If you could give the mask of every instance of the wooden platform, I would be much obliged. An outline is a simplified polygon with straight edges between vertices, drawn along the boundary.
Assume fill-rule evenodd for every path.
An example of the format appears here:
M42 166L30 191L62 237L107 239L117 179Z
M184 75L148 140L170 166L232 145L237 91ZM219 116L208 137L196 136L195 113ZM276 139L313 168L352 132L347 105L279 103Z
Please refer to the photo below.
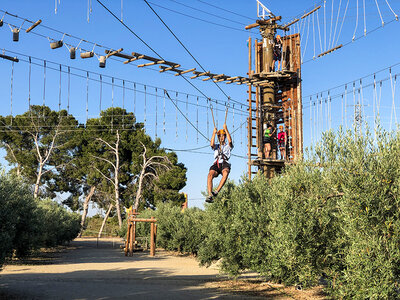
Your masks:
M285 160L271 159L256 159L251 161L251 165L256 166L269 166L278 167L282 167L284 166L286 162Z

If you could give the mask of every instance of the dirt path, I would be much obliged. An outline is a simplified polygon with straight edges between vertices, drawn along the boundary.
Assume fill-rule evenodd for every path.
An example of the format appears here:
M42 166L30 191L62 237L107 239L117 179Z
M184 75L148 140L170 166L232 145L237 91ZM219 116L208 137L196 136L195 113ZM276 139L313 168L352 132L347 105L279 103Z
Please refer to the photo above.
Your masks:
M247 281L231 282L225 277L219 275L216 267L204 268L199 267L197 262L193 257L177 256L164 251L158 251L155 257L150 257L147 252L143 253L137 252L131 257L125 257L120 247L121 243L120 239L101 239L97 245L96 239L75 239L67 250L42 254L37 258L22 262L8 264L0 273L0 299L151 299L280 299L323 299L315 296L315 293L301 292L258 282L254 284ZM254 291L263 296L254 296Z
M112 240L101 240L97 248L96 239L77 239L72 244L72 248L66 251L50 254L51 258L23 264L14 264L8 265L0 273L0 289L4 298L7 294L12 299L135 299L248 299L248 296L233 295L219 289L206 287L208 282L221 280L216 268L200 268L194 258L169 255L165 252L159 251L154 258L149 257L148 253L134 253L134 257L125 257L119 246L121 241L115 239L114 249Z

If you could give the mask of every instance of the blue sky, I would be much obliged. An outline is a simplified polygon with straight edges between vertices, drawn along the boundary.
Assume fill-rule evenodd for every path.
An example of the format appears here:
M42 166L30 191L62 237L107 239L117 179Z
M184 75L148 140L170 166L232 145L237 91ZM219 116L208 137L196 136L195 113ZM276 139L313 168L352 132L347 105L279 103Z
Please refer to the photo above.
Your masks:
M40 26L32 31L40 35L21 31L19 43L13 42L11 32L7 23L0 27L0 47L7 54L20 57L21 62L14 65L13 90L13 99L11 108L11 62L0 60L0 95L3 104L0 109L2 115L23 113L28 107L28 79L29 65L27 56L31 56L31 104L42 104L44 84L43 58L46 62L45 103L55 109L68 107L68 65L70 69L69 109L81 122L85 122L87 116L96 117L100 110L100 73L103 79L101 102L101 109L112 106L123 106L129 111L135 111L138 121L143 122L146 116L146 130L153 137L161 137L163 147L175 149L188 149L206 146L209 142L195 131L178 112L168 99L164 97L163 89L167 89L170 96L178 101L179 108L203 134L210 137L213 126L210 111L202 94L181 78L170 73L159 73L156 67L137 68L140 61L126 65L116 60L108 60L105 69L99 69L97 58L70 60L67 47L51 50L47 37L60 40L65 32L78 38L64 36L64 43L78 45L80 38L97 44L81 42L80 47L100 53L104 53L105 48L117 49L122 47L125 53L136 52L156 57L152 51L124 27L94 0L88 22L88 2L60 0L55 14L55 1L15 1L3 0L0 9L34 21L42 18L42 24L60 32ZM335 128L347 120L350 126L354 109L353 94L349 94L346 104L340 96L344 91L344 86L331 91L330 95L340 95L331 100L330 106L321 106L319 113L329 111L330 123L326 121L327 114L316 119L315 93L340 85L400 62L398 34L399 22L391 22L395 16L385 1L365 0L331 0L325 2L325 19L323 7L318 11L319 31L317 25L317 13L294 26L290 33L301 31L305 62L302 66L302 89L304 109L304 145L308 146L319 137L320 132L330 127ZM260 37L257 28L249 32L244 30L244 26L257 20L256 1L166 0L151 0L152 6L206 70L233 76L245 76L248 70L247 41L249 34L253 40ZM142 0L123 1L123 7L121 12L121 1L102 0L104 4L126 23L129 27L166 60L181 64L183 69L200 68L168 31ZM203 198L200 192L206 190L206 178L213 154L208 147L195 152L178 152L179 159L188 167L188 181L184 191L188 193L190 206L203 206ZM232 98L227 123L231 131L235 128L234 140L235 148L233 154L246 157L247 149L246 126L239 127L245 120L245 106L247 86L221 83L220 87ZM282 25L317 5L324 5L324 1L308 1L282 0L262 2L276 15L282 15ZM395 121L399 90L392 95L396 74L400 68L392 67L392 86L389 79L383 82L381 96L382 100L381 117L386 125ZM227 97L211 82L197 79L190 81L205 95L219 102L213 105L219 128L223 125ZM363 104L365 108L365 120L372 121L374 112L374 88L368 86L373 80L373 76L363 79ZM233 156L231 178L237 182L247 169L247 160ZM341 49L314 61L312 57L340 43L350 43ZM20 27L22 20L6 15L3 21ZM394 12L400 14L400 4L393 0L387 0ZM389 74L388 70L377 74L376 80L388 78ZM339 35L342 19L347 5L346 17ZM89 86L86 85L86 71L89 72ZM62 72L60 89L60 63ZM114 93L111 85L114 76ZM364 28L368 34L359 39L364 33ZM136 82L136 97L133 89ZM353 34L357 40L351 42ZM196 108L197 101L202 107ZM371 33L377 26L381 28ZM386 25L382 28L382 19Z

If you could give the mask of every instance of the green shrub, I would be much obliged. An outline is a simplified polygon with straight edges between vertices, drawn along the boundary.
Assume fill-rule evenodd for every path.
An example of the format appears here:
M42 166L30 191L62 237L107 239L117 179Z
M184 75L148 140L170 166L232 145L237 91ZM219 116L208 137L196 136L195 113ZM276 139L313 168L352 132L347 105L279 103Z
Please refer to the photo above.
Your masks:
M69 212L60 205L50 200L37 200L33 198L31 188L19 178L4 173L0 175L0 267L4 263L5 259L13 254L14 250L17 257L21 257L29 254L31 250L37 249L41 247L52 247L70 241L76 237L80 229L80 219L79 215Z

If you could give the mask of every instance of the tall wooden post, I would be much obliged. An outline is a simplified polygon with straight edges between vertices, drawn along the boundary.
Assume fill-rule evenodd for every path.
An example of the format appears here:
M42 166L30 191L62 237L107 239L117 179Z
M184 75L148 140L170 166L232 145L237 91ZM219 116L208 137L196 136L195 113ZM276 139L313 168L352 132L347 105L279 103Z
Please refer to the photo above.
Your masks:
M150 242L150 256L155 256L155 224L152 220L151 224ZM154 217L151 217L151 219L154 220Z

